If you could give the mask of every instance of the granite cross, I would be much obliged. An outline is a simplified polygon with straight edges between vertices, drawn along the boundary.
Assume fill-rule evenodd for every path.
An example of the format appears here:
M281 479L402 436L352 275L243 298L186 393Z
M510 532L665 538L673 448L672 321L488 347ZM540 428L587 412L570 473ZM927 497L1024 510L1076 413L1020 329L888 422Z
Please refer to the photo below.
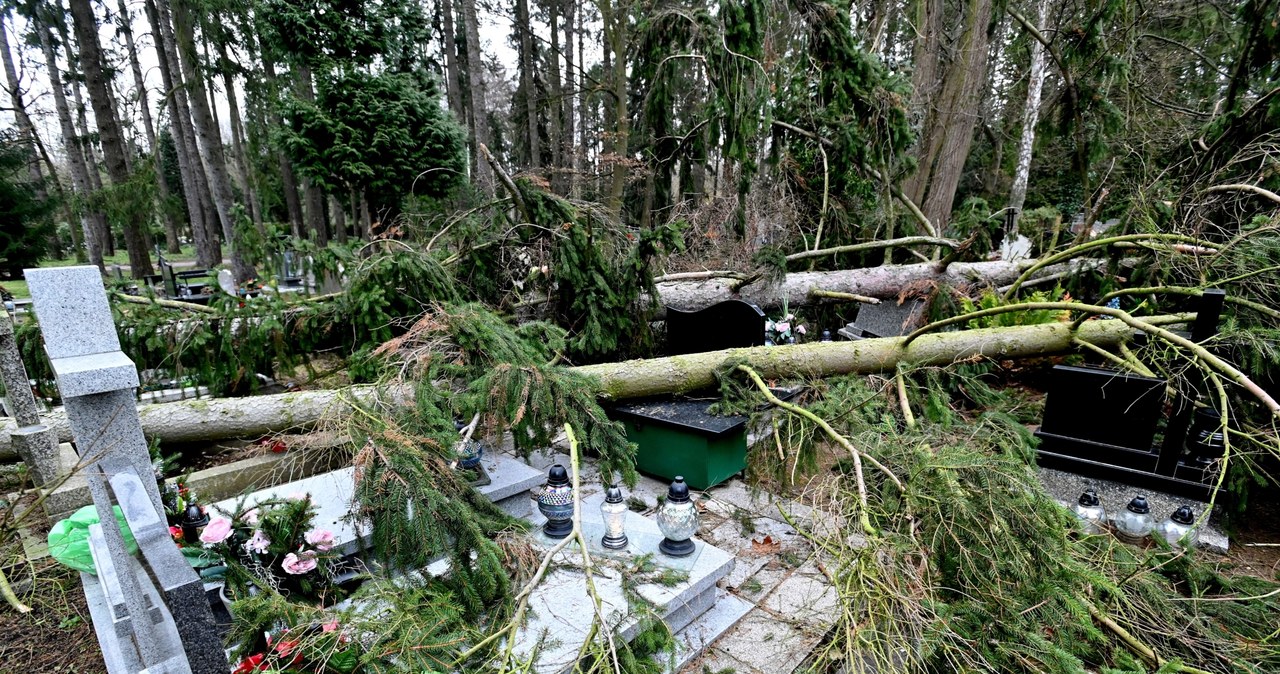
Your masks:
M134 655L125 659L155 670L226 674L229 668L202 582L174 544L170 536L135 403L138 372L133 362L122 352L101 276L96 266L49 269L27 269L25 273L76 446L101 523L114 523L113 505L117 503L138 544L146 568L127 554L118 526L100 526L102 549L111 571L98 579L85 579L86 589L99 583L117 590L115 597L108 593L114 615L127 617L128 635L120 635L119 622L109 627L95 623L109 670L115 673L108 653L126 651ZM157 607L162 620L151 619ZM173 643L182 644L174 653ZM158 598L163 607L153 606Z

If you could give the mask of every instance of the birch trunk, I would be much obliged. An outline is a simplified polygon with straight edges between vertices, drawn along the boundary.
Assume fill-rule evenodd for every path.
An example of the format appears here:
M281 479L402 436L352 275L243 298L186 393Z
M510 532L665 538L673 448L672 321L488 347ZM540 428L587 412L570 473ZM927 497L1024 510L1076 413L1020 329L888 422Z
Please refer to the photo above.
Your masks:
M1027 95L1022 118L1022 126L1017 159L1008 205L1013 214L1011 231L1005 234L1017 233L1017 221L1024 206L1038 120L1043 86L1046 78L1046 58L1044 46L1033 38L1030 42L1030 58ZM1036 7L1036 26L1043 26L1048 7L1048 0L1038 0Z

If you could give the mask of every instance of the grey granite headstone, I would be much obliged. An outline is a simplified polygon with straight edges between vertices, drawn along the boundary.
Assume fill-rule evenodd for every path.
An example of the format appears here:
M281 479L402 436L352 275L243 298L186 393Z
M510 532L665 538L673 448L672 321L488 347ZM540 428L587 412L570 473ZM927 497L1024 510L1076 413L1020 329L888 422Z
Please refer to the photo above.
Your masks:
M915 299L907 299L900 304L892 300L883 301L878 304L864 304L859 307L858 314L854 322L837 331L848 339L856 339L900 336L905 335L924 324L925 301Z
M117 619L108 627L95 622L100 639L107 638L102 630L119 631L120 615L126 615L131 639L119 638L112 650L127 651L136 648L137 660L154 671L190 671L196 674L225 674L229 668L202 583L170 538L132 390L139 384L135 364L122 352L98 268L89 266L25 271L77 450L101 522L114 522L113 506L118 503L145 561L145 570L126 552L118 526L101 527L105 555L98 555L111 578L101 586L119 590L111 602ZM150 619L151 596L160 596L171 620L156 622Z

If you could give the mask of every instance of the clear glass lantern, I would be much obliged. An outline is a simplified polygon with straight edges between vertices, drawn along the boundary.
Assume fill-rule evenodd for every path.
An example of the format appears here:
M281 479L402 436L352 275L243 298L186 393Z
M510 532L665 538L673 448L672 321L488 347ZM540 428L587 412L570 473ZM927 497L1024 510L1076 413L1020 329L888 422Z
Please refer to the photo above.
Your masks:
M1085 531L1091 534L1100 534L1104 532L1106 527L1106 513L1095 490L1089 489L1082 493L1072 511L1080 521Z
M1198 540L1198 532L1194 525L1197 514L1188 505L1182 505L1163 522L1158 528L1158 532L1171 546L1178 547L1184 546L1188 548L1194 547Z
M663 554L674 557L684 557L694 552L695 546L691 538L698 529L699 522L697 509L690 497L689 489L682 476L677 476L670 486L667 498L658 511L656 517L658 525L665 538L659 545L659 549Z
M629 542L625 530L625 520L628 509L623 499L621 489L615 485L610 485L606 492L606 497L600 508L605 530L601 543L607 549L619 550L627 548Z
M539 510L547 519L542 531L550 538L561 539L566 537L572 532L574 503L573 490L566 470L562 464L555 464L549 469L547 484L538 490L535 497Z
M1153 531L1154 525L1150 512L1150 508L1144 496L1140 495L1134 497L1124 510L1115 519L1116 534L1123 540L1134 543L1140 542Z

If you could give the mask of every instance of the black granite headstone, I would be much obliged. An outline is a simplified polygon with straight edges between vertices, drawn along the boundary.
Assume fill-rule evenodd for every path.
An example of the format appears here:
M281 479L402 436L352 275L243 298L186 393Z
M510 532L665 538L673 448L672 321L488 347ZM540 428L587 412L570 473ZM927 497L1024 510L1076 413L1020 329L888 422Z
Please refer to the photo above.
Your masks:
M1099 367L1054 366L1049 384L1041 430L1050 433L1147 452L1151 451L1164 400L1166 381Z
M727 300L698 311L685 311L668 308L666 321L667 333L667 352L672 355L706 352L732 348L759 346L764 345L766 318L764 312L754 304L739 300Z

